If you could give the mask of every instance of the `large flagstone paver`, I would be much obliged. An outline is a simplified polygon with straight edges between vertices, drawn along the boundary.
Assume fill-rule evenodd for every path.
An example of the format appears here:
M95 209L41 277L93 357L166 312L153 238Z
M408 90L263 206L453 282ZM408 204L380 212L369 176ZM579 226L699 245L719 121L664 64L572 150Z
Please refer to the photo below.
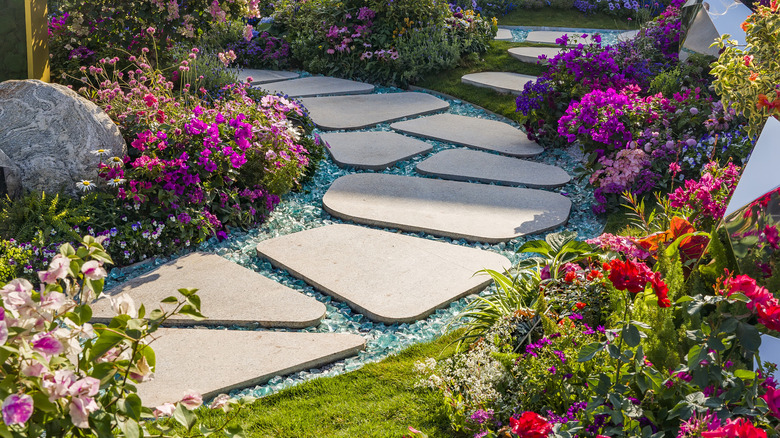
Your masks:
M421 231L435 235L481 242L495 243L556 228L567 221L571 207L570 200L559 194L541 190L470 183L384 174L352 174L337 178L323 197L323 208L334 216L359 223L416 232Z
M229 325L301 328L317 325L325 315L326 309L323 303L278 283L251 270L213 254L193 253L163 265L153 271L126 282L106 292L93 305L94 321L105 322L115 316L108 297L126 292L133 298L137 305L144 304L147 310L159 308L161 300L169 296L181 297L176 290L182 288L198 288L202 312L208 319L197 322L186 316L175 316L167 321L168 325ZM167 309L172 305L165 304L162 308Z
M543 55L550 59L556 56L561 50L560 48L544 47L517 47L508 49L509 54L516 59L520 60L521 62L532 63L536 64L538 62L542 64L547 64L548 60L540 60L539 56Z
M542 188L559 187L569 182L571 178L563 169L550 165L466 149L449 149L438 153L418 164L416 168L418 173L437 176L445 179L465 181L477 181L487 183L496 183L506 185L524 185L530 187Z
M497 32L496 37L493 39L500 41L510 41L514 38L513 37L511 30L504 28L499 28Z
M528 139L525 133L519 129L503 122L451 114L441 114L428 117L419 118L391 124L391 128L400 132L440 141L448 142L477 149L489 150L516 157L529 157L543 153L543 148L536 143Z
M505 93L520 94L527 82L535 81L537 77L509 72L480 72L465 75L461 78L461 82L467 84L479 87L491 89L500 93Z
M333 96L344 95L364 94L371 93L374 89L373 85L350 80L331 77L319 76L313 76L278 82L274 82L261 85L260 87L272 93L280 93L292 98L310 97L321 95L329 95Z
M483 289L491 282L488 276L474 275L478 270L489 269L501 272L511 267L511 262L504 256L488 251L353 225L337 224L304 231L260 242L257 248L259 255L268 259L276 266L286 270L322 291L349 304L352 308L374 320L387 323L408 322L419 320L455 300Z
M315 124L323 130L358 129L373 126L380 123L398 120L403 118L433 113L449 109L449 104L445 101L428 94L419 92L392 93L346 96L305 98L301 101L307 109Z
M251 84L256 85L293 79L300 77L298 73L287 71L264 70L250 69L242 69L237 75L240 82L245 83L249 77L252 79Z
M425 142L392 132L373 132L322 133L320 137L330 145L327 149L335 163L341 167L354 167L360 169L366 169L377 170L384 169L400 161L405 160L419 154L431 151L432 146Z
M166 402L177 402L189 389L201 393L205 399L239 388L262 384L274 376L288 374L316 367L352 356L365 347L365 340L359 335L335 333L311 333L190 329L161 329L154 333L156 338L151 345L156 355L155 379L138 385L138 392L146 406L156 406Z

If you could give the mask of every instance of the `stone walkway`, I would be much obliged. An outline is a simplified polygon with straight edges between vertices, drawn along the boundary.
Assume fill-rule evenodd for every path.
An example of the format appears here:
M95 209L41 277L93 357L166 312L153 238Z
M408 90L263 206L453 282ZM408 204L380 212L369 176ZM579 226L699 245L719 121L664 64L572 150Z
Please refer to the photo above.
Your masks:
M559 227L567 222L573 204L566 197L549 189L566 184L571 178L562 168L514 157L533 158L544 149L528 139L522 131L504 122L446 113L428 115L449 110L448 102L423 92L370 93L372 85L326 77L299 78L296 73L255 71L247 73L259 87L308 98L301 99L320 130L344 131L321 133L333 161L340 167L364 171L346 174L332 183L322 199L323 208L334 217L360 224L476 242L497 243ZM171 320L154 342L158 365L155 379L138 387L144 401L150 405L179 400L189 388L208 397L237 388L263 383L271 378L317 367L354 355L366 345L363 336L345 333L315 333L305 327L317 326L325 314L325 306L319 301L214 254L192 253L107 291L108 296L126 292L150 309L181 287L199 287L203 313L211 318L201 323L184 318ZM375 323L413 323L465 296L481 291L490 284L489 277L473 275L483 269L502 271L512 266L509 259L492 251L444 242L357 225L333 224L264 240L256 246L259 256ZM417 163L418 177L383 173L383 169L431 151L430 139L454 145ZM104 321L113 315L106 297L95 303L95 319ZM392 121L391 131L358 132L354 130ZM287 331L239 330L235 327L280 327ZM204 326L228 327L224 330L208 329Z

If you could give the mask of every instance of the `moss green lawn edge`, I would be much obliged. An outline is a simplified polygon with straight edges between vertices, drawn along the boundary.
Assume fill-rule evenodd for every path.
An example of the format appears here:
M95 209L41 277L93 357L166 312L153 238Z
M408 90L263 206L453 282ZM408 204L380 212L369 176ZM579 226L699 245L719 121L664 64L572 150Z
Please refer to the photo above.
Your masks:
M577 23L579 29L603 29L626 30L638 29L640 23L636 20L630 20L626 18L608 15L603 13L591 14L586 14L574 9L538 8L517 8L506 15L498 18L498 25L503 26L527 26L551 28L571 28L571 23Z

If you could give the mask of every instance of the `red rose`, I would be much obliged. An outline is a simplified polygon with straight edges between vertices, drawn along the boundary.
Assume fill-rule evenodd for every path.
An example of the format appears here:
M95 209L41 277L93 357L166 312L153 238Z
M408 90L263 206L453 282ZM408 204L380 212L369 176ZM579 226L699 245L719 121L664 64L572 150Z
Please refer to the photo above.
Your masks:
M530 411L525 411L519 418L511 417L510 422L511 432L521 438L546 438L552 431L552 425L548 423L546 419L535 413Z
M736 420L728 420L727 424L715 430L701 433L702 438L768 438L765 430L756 427L749 421L743 418Z
M564 281L570 283L577 279L577 275L576 272L572 271L568 271L570 272L567 272L564 278Z
M575 305L578 310L581 310L586 307L587 304L583 302L577 302Z

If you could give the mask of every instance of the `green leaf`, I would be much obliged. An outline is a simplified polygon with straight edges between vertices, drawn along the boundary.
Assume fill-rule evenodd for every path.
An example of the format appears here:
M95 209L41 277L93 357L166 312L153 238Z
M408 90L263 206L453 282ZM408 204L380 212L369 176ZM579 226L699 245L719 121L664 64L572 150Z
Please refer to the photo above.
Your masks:
M197 420L196 415L188 410L182 405L178 404L173 413L173 418L180 424L185 427L189 432L195 424Z
M745 380L752 380L756 378L756 373L752 371L743 369L738 369L734 371L734 375L738 378Z
M203 320L207 318L196 309L190 305L185 305L179 310L179 314L189 316L195 320Z
M635 347L641 343L641 337L639 331L636 326L632 325L628 325L628 326L624 328L623 334L623 338L629 347Z
M117 405L120 411L130 418L136 421L140 421L142 409L142 403L140 397L136 394L130 394L123 399L118 400Z
M707 355L707 350L704 346L700 345L695 345L689 349L688 356L688 367L692 369L700 368L699 367L702 360L706 359Z
M758 351L761 343L761 339L760 334L756 326L742 322L740 322L737 327L736 331L736 335L742 345L746 350L754 352Z
M101 330L97 328L94 330L98 332L98 336L94 343L92 348L90 351L90 360L93 362L125 339L121 336L111 331L105 329Z
M142 437L141 432L139 425L137 421L132 419L129 419L122 424L122 429L124 433L126 438L138 438Z
M170 304L174 304L178 303L178 299L177 298L173 296L168 296L170 297L164 298L162 301L161 299L161 303Z
M178 292L183 295L183 296L188 297L196 293L197 293L198 289L196 288L180 288L182 289L178 289Z
M596 342L582 347L579 352L578 357L578 362L586 362L592 360L596 354L604 349L604 344Z
M552 252L550 245L546 242L542 240L536 240L527 242L520 247L517 251L519 253L525 253L527 252L540 254L546 256Z

